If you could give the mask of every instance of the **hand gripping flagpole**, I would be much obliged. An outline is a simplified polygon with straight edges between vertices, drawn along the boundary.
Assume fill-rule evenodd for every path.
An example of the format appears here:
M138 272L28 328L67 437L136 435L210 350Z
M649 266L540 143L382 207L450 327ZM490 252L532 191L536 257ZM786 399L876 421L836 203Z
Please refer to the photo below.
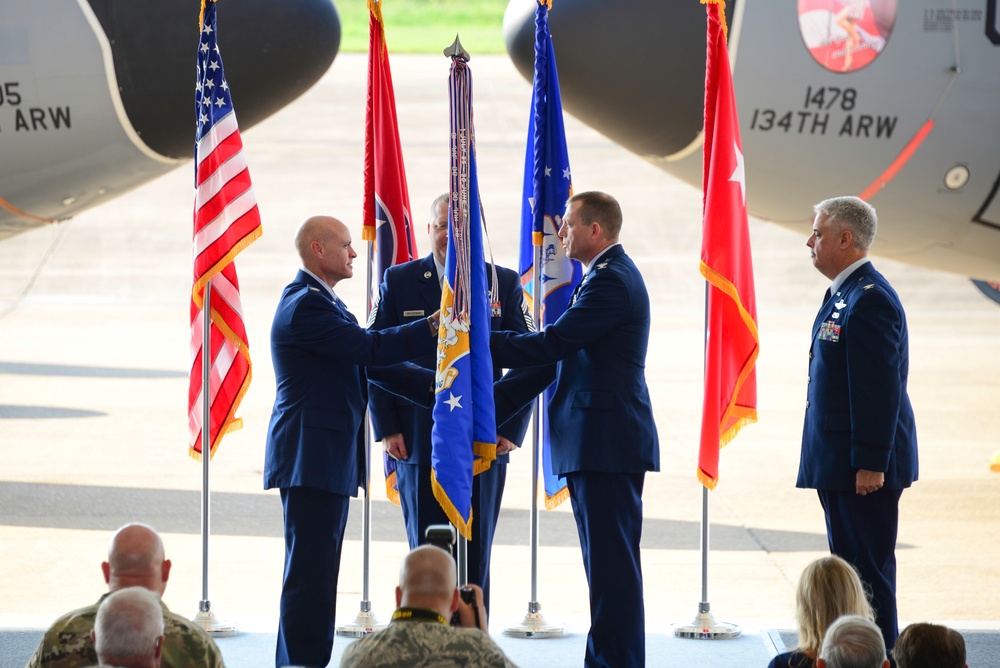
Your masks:
M527 612L520 624L505 628L503 632L505 636L527 639L541 639L561 637L565 635L565 630L562 626L548 623L541 611L541 606L538 600L538 532L539 510L538 504L541 438L544 403L543 394L535 399L533 407L532 430L532 463L531 472L532 480L530 524L531 570L531 593ZM542 282L541 277L542 265L541 246L534 246L533 314L534 322L541 327Z
M370 579L371 512L371 445L370 422L367 411L364 422L365 464L365 478L363 512L363 571L362 598L360 602L360 610L351 624L338 627L336 632L339 637L361 637L381 629L386 625L380 625L377 618L371 610L371 605L369 589ZM369 248L366 281L370 291L372 286L373 242L369 242ZM367 306L371 309L372 299L370 294Z
M193 621L210 635L220 637L235 635L238 631L235 626L219 619L212 610L208 592L208 570L209 558L208 543L210 523L210 493L209 476L211 453L211 432L210 399L212 355L211 337L211 280L205 284L202 317L203 321L202 366L202 442L201 457L202 461L201 526L202 548L202 597L199 603L199 609Z

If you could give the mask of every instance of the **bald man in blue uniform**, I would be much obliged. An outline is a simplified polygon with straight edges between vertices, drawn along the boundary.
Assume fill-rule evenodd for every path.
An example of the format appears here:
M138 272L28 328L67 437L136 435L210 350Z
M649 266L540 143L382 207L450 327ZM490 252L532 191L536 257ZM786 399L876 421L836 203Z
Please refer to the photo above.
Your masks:
M401 327L373 333L362 328L334 291L335 284L353 275L354 252L349 231L341 221L327 216L316 216L305 221L298 231L295 242L304 267L282 293L271 328L271 350L277 388L265 446L264 489L279 488L284 514L285 561L276 649L276 666L326 666L330 660L334 638L337 582L349 501L364 484L365 441L364 423L368 384L366 366L390 365L433 353L437 340L437 313ZM428 380L410 375L405 365L381 370L385 386L420 400L431 396Z
M832 282L813 324L809 360L809 380L797 487L816 489L825 514L830 550L854 565L872 593L872 605L888 651L892 649L898 634L895 548L898 524L898 506L902 491L917 479L918 465L914 415L907 392L908 366L908 335L905 314L897 294L884 277L874 269L867 256L878 226L874 208L856 197L836 197L816 204L813 230L807 242L815 267Z
M570 198L558 233L568 257L582 262L587 270L566 312L545 330L533 333L496 332L490 337L494 363L513 369L495 387L499 422L554 382L554 392L548 406L553 471L566 480L577 525L590 592L591 623L584 662L588 668L645 666L645 624L640 549L642 522L642 495L645 472L659 470L658 438L644 373L650 326L650 300L639 271L618 242L623 215L616 199L602 192L584 192Z

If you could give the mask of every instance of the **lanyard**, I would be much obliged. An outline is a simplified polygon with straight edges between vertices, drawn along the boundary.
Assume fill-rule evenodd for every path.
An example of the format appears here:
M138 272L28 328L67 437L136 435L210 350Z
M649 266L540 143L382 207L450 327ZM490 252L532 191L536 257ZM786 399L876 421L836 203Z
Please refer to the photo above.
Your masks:
M448 625L448 620L438 613L428 609L413 607L402 607L395 610L390 621L430 621Z

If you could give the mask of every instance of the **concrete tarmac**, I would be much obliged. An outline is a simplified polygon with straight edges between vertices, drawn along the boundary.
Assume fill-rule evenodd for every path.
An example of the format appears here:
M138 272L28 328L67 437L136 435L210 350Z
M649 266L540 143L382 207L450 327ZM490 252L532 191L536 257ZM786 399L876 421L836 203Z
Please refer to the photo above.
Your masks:
M187 403L191 245L192 169L189 165L67 223L38 229L0 244L0 628L43 628L58 614L94 601L106 589L99 570L112 530L128 521L147 521L161 530L174 567L165 599L172 610L193 615L201 595L200 465L187 456ZM209 598L217 612L246 631L274 632L282 567L281 511L277 493L262 491L264 435L275 389L267 339L277 299L299 265L290 240L299 222L310 214L331 213L348 222L360 253L366 59L363 54L342 54L315 88L271 119L242 133L265 234L236 260L253 362L253 381L241 410L246 427L226 437L212 463L213 521L209 560ZM895 286L907 310L910 334L910 394L918 421L921 479L902 497L897 557L900 621L942 621L964 629L1000 629L1000 475L988 472L988 461L1000 445L1000 309L977 292L967 279L875 258L876 264ZM759 419L722 452L721 481L710 497L709 602L718 618L740 624L748 632L794 628L794 586L804 565L827 552L823 516L814 492L795 489L811 323L827 282L811 265L805 242L812 212L803 210L801 234L751 220L761 347L758 368ZM619 198L626 216L621 241L644 274L652 302L652 329L646 372L661 441L662 471L645 479L643 556L648 629L660 635L694 618L701 595L699 536L702 489L695 476L701 406L704 282L699 273L701 193L654 168L569 116L566 123L575 190L603 189ZM530 87L502 55L471 60L481 189L495 261L516 268L520 199ZM424 234L429 202L448 187L447 60L440 56L393 56L392 62L411 201L421 255L430 249ZM520 622L530 597L530 446L512 456L493 559L493 630ZM538 598L548 619L585 635L588 616L587 588L570 508L566 505L541 515ZM374 486L370 592L375 614L388 619L400 560L407 550L401 519L378 480ZM362 585L360 502L355 504L341 572L337 623L349 623L358 611ZM337 287L349 308L364 320L365 265L359 256L354 279ZM583 649L545 660L549 666L580 665ZM753 204L754 164L747 164L748 200Z

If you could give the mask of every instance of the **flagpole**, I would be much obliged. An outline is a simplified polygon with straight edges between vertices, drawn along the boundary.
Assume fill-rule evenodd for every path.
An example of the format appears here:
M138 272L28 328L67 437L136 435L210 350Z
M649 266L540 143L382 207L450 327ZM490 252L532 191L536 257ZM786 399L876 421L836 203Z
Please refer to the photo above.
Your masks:
M709 488L702 484L701 546L700 544L702 580L701 599L698 606L698 613L690 624L673 624L674 635L678 637L697 639L726 639L738 637L741 633L740 627L735 624L717 621L712 613L708 595L709 518ZM707 359L707 336L709 329L709 283L705 283L705 314L704 319L705 343L703 347L703 359Z
M336 632L339 637L361 637L381 629L385 625L379 625L377 618L371 611L371 604L369 591L370 573L371 513L371 452L372 446L370 428L370 420L366 409L364 424L365 462L365 477L363 511L363 572L362 595L359 612L352 623L337 628ZM369 293L367 309L371 310L373 299L371 295L372 283L374 243L370 241L366 274L366 283Z
M529 527L531 556L530 595L527 613L520 624L505 628L503 632L505 636L528 639L533 638L552 638L566 635L563 626L548 623L542 614L537 592L538 576L538 533L539 510L538 506L541 434L544 398L544 393L536 398L533 405L532 429L531 508ZM541 327L542 275L542 264L541 245L534 246L533 315L536 326Z
M459 533L456 551L457 555L456 561L457 565L457 576L459 586L464 586L469 583L468 574L468 542L464 535Z
M457 582L461 586L468 585L468 542L463 532L459 530L456 551ZM455 75L455 64L460 61L466 63L470 60L470 56L463 47L457 32L454 42L443 50L443 54L452 61L452 74L448 84L451 85L451 80ZM453 226L458 219L458 214L453 210L454 201L449 206ZM449 234L449 251L453 250L455 241L452 230ZM471 87L469 94L470 123L471 127ZM470 153L474 152L474 139L469 147ZM452 113L454 114L455 100L451 102ZM478 199L478 183L476 183L477 194L476 199ZM455 117L453 116L452 122L454 129ZM470 320L472 316L471 305L470 305ZM452 187L453 187L455 176L453 175ZM460 189L465 187L459 184ZM479 208L480 216L483 214ZM446 262L446 273L448 271ZM455 192L452 188L451 192Z
M211 453L211 431L210 412L212 351L210 338L211 334L211 281L207 281L204 290L202 340L202 424L201 457L202 461L201 522L202 554L202 595L197 613L193 621L209 634L220 637L237 634L236 627L219 619L212 610L208 592L208 570L209 558L208 541L210 529L210 493L209 476Z

